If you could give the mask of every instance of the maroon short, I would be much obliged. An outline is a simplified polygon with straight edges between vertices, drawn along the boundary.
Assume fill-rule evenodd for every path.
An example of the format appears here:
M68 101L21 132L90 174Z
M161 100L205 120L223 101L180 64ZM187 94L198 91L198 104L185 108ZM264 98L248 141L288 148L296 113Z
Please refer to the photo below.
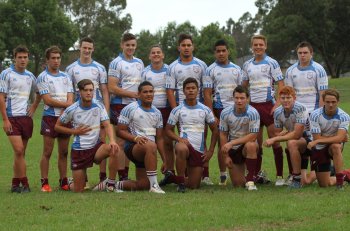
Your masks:
M20 136L24 139L28 139L32 137L33 129L33 121L31 117L27 116L19 116L17 117L10 117L8 118L12 126L12 132L6 132L7 136Z
M125 106L128 106L124 104L111 104L110 107L110 118L111 124L115 125L119 124L118 123L119 116L122 110Z
M51 116L43 116L42 119L41 125L41 129L40 134L46 136L53 138L69 138L70 136L70 134L65 134L56 132L54 128L57 121L59 117ZM68 124L64 126L66 127L69 128L72 128L71 124Z
M133 142L129 142L127 141L124 146L124 151L126 156L130 161L134 163L136 168L145 168L145 165L143 161L139 161L135 159L132 153L132 151L134 147L137 144Z
M161 112L163 121L163 127L164 129L166 125L171 112L171 108L159 108L157 109Z
M219 108L213 108L213 112L216 118L220 119L220 116L223 109Z
M191 167L203 167L203 154L195 150L192 145L189 145L188 148L189 151L188 164Z
M243 155L243 151L244 145L242 145L237 149L231 149L229 152L229 156L231 159L234 165L235 164L239 165L245 163L245 159L246 159Z
M74 170L85 169L93 166L95 155L100 146L104 144L103 142L98 142L93 148L84 150L76 150L72 149L71 152L71 169Z
M329 146L327 146L322 149L318 150L317 149L313 149L311 155L311 168L317 171L318 170L320 165L329 164L329 165L331 164L331 160L332 158L329 152Z
M274 105L271 100L267 102L259 103L255 103L251 102L250 105L254 107L258 112L260 116L260 126L266 126L266 127L274 123L273 114L272 116L271 111Z

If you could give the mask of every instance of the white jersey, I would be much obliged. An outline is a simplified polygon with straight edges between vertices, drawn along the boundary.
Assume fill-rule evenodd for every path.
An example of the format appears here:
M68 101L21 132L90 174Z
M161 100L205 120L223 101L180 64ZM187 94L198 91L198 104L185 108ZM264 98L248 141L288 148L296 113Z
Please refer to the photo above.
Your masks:
M142 81L147 81L151 82L154 88L154 94L153 105L158 108L165 108L169 107L168 100L167 102L166 86L165 88L166 82L166 73L168 69L168 65L167 64L163 64L162 68L160 70L156 70L152 68L152 65L147 66L144 70L141 75L142 77Z
M155 142L156 130L163 127L162 116L160 111L156 107L152 105L151 109L144 109L139 101L134 102L123 108L119 117L118 123L122 124L127 125L130 133L136 136L142 136L147 138Z
M195 150L201 153L204 153L205 147L205 139L204 135L205 123L210 124L215 123L215 118L212 112L208 107L203 104L199 102L194 106L188 106L185 101L176 107L172 110L167 123L174 126L179 122L180 130L180 138L187 138L188 140Z
M27 70L21 73L16 71L14 65L10 65L12 66L1 72L0 79L0 92L6 94L6 113L8 117L27 116L27 110L29 106L29 101L30 95L33 90L37 92L35 80L36 81L35 77L32 73Z
M233 98L233 92L236 87L242 83L242 71L240 67L230 62L226 65L222 65L216 62L212 63L207 69L206 74L203 81L203 88L213 88L213 108L220 109L225 108L229 106L233 106L234 103Z
M59 71L59 74L52 74L46 69L39 75L36 81L37 86L40 95L49 94L52 99L63 102L67 102L67 93L74 93L72 82L70 78L66 73ZM46 116L54 116L58 117L61 113L63 108L57 108L44 104L44 108L43 115Z
M196 100L201 100L203 78L205 74L207 66L203 61L195 57L193 57L192 61L188 63L184 64L179 58L172 63L169 67L167 74L166 84L166 88L175 90L175 97L177 103L182 102L185 98L183 91L183 83L187 78L192 77L196 79L198 83L199 88L199 92Z
M86 125L93 129L86 134L82 135L75 135L72 145L72 149L77 150L84 150L93 148L100 140L100 130L101 122L109 119L107 112L103 104L96 100L93 100L91 107L82 107L80 99L79 100L66 109L60 117L60 121L65 124L72 122L73 128L76 128L82 125Z
M287 69L286 74L285 80L285 84L294 88L296 92L296 99L305 105L310 113L319 107L319 96L320 91L328 89L328 78L326 72L323 67L319 64L311 60L310 65L304 68L300 67L298 62Z
M107 73L105 67L101 64L93 60L90 64L82 64L79 59L78 60L69 65L66 69L66 73L70 76L73 82L76 93L76 100L80 99L79 89L77 85L80 81L84 79L88 79L92 81L94 85L94 98L102 102L103 100L103 96L100 89L100 85L103 84L107 84Z
M243 137L251 133L258 133L260 126L260 116L256 109L249 105L247 105L245 113L239 114L235 114L235 107L233 106L228 107L223 110L220 116L220 121L219 130L224 132L228 132L228 141L229 141ZM242 144L236 145L231 148L237 150Z
M108 76L112 78L116 78L119 80L118 87L119 87L125 90L137 93L138 91L138 87L141 82L141 73L144 69L144 65L141 59L134 57L130 60L126 60L123 54L119 54L119 56L112 61L109 66ZM126 105L137 100L133 98L123 97L111 94L111 104L122 104Z
M294 105L290 114L287 114L281 104L279 107L278 106L274 112L274 124L276 128L281 128L285 127L288 131L289 132L293 131L295 127L294 127L296 123L304 125L304 128L306 128L307 123L309 116L306 106L296 101L295 101Z
M325 113L324 106L313 111L310 116L311 129L311 133L314 134L320 134L321 136L328 137L335 136L337 133L339 129L343 129L347 131L348 131L350 118L348 114L342 110L343 109L338 108L336 114L331 117L327 116ZM325 147L327 145L323 144L317 144L315 149L321 149Z
M274 83L280 81L284 79L279 65L277 61L266 55L265 55L263 60L259 62L255 62L255 57L245 62L243 66L243 81L249 81L249 86L250 92L251 102L255 103L259 103L271 101L274 101Z

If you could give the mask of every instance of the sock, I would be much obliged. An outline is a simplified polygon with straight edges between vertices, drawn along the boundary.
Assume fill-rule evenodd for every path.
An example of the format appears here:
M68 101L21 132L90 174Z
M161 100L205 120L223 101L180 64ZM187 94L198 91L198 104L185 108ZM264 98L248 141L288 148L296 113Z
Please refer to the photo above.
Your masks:
M20 178L20 182L22 183L22 186L29 187L28 178L26 177L22 177L24 178Z
M124 171L125 177L126 178L128 178L129 167L125 167Z
M150 186L151 188L154 184L158 184L157 179L157 171L146 171L147 177L148 178L150 183Z
M99 175L100 182L104 181L106 178L106 172L100 172Z
M68 181L67 177L63 177L65 178L59 179L59 183L61 187L65 185L68 185Z
M41 185L42 187L47 184L49 184L48 179L49 178L41 178Z
M107 187L115 187L115 179L112 179L108 178L107 181Z
M344 174L342 173L338 173L334 174L336 175L336 185L341 185L342 187L344 180Z
M117 181L115 184L116 189L123 190L123 181Z
M291 163L290 153L288 149L286 147L285 151L287 159L289 172L289 175L292 175L293 171L292 162Z
M254 181L255 176L256 164L257 160L256 159L252 159L246 158L245 162L247 171L248 171L248 173L246 177L246 181L248 182L249 181Z
M282 147L277 147L279 148L273 148L274 157L276 169L276 175L279 176L283 176L283 151Z
M258 153L257 157L256 166L255 172L258 173L260 170L261 172L262 160L263 151L262 147L259 147Z
M202 179L206 177L209 177L209 167L203 167Z
M20 178L12 178L12 187L18 187L20 184Z

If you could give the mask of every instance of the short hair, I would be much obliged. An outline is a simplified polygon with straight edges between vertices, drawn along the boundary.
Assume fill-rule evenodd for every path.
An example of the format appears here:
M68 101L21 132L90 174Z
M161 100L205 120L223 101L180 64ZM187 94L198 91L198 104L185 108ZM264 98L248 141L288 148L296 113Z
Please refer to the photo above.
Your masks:
M246 97L248 98L250 95L248 90L249 89L241 85L239 85L234 89L233 94L234 96L236 92L237 93L245 93Z
M13 53L14 59L18 53L25 53L29 54L29 49L24 45L18 45L17 47L13 49Z
M187 84L194 83L195 84L197 88L199 88L198 83L196 79L192 77L190 77L186 79L183 83L183 90L184 90Z
M60 54L61 57L62 53L61 49L57 46L53 45L55 46L52 46L46 49L45 52L45 56L47 60L51 58L50 57L51 53L56 53Z
M312 45L308 42L307 41L303 41L299 43L296 48L296 52L299 48L307 47L308 49L309 47L310 53L313 53L313 49Z
M218 40L215 42L214 49L215 50L217 46L225 46L226 48L227 49L228 49L228 45L226 41L223 39L219 39L221 40Z
M181 33L178 38L178 45L182 44L180 43L182 42L186 39L189 39L193 44L193 39L191 35L189 34Z
M140 84L138 87L138 92L140 93L141 92L143 87L146 86L150 86L154 87L151 82L147 81L144 81L141 83Z
M136 36L134 34L130 33L124 33L121 40L122 43L132 40L136 40Z
M294 97L296 96L296 92L295 92L294 88L293 88L290 86L284 86L279 90L278 94L279 96L283 94L288 95L292 95Z
M92 85L94 88L94 86L93 82L89 79L82 79L84 80L79 81L77 85L78 89L80 90L84 90L85 86L88 85Z
M258 39L259 39L263 40L266 46L267 46L267 38L263 35L255 35L251 37L251 44L253 44L253 40Z
M324 91L322 95L322 99L325 100L325 97L328 95L336 97L337 101L339 101L340 97L340 96L339 92L335 89L328 89Z
M94 40L92 38L88 37L86 37L82 38L79 42L79 46L81 47L83 42L85 42L92 43L94 46Z

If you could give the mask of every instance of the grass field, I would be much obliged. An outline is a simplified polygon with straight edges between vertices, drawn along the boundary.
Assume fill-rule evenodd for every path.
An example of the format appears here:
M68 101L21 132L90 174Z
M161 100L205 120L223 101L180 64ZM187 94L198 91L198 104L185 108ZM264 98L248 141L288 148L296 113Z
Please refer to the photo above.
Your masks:
M35 129L34 136L30 141L27 151L27 170L32 192L28 194L14 194L9 192L11 181L13 156L11 147L4 133L0 131L0 230L348 230L350 226L350 187L341 192L333 188L320 189L316 184L305 187L297 191L290 191L285 187L276 188L272 185L258 186L258 191L252 192L230 186L222 187L217 185L211 186L204 186L198 190L188 191L184 194L177 193L174 185L164 187L166 195L155 195L148 192L126 192L119 194L100 192L89 192L78 194L56 190L47 194L40 192L40 177L39 164L42 148L42 138L39 134L41 116L39 110L35 117ZM350 113L350 78L343 78L330 81L330 86L339 89L341 93L341 108ZM263 166L272 180L275 173L271 149L265 149ZM58 184L57 153L55 150L52 158L50 170L50 182L55 188ZM210 162L210 174L213 181L217 183L219 175L216 156ZM98 167L89 170L89 180L91 184L97 183L98 177ZM349 152L350 148L346 144L344 152L345 167L350 168ZM286 173L287 165L285 160L284 167ZM131 164L131 174L135 170Z

